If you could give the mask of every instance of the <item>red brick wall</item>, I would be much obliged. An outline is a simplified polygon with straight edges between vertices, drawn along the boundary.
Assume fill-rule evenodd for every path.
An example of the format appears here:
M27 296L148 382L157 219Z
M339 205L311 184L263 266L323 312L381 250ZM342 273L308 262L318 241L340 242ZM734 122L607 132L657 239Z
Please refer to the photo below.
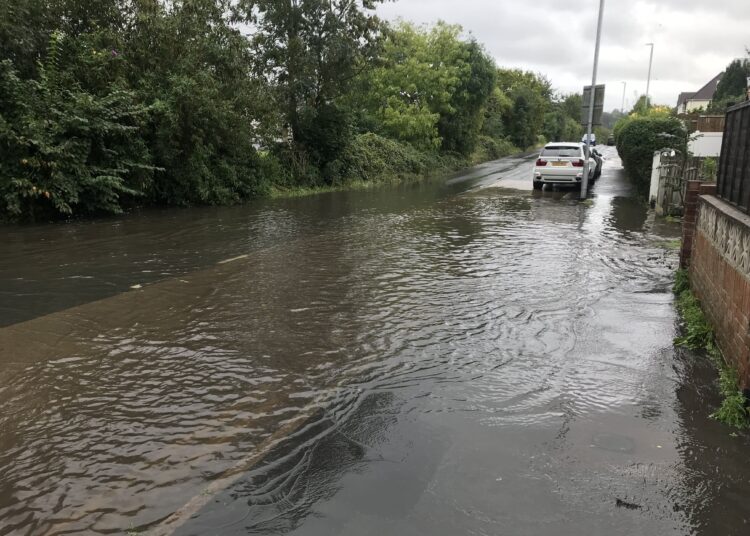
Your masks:
M697 216L698 199L701 181L688 181L684 205L684 211L682 221L682 242L680 254L680 266L685 269L690 263L691 254Z
M730 216L737 211L716 198L701 197L698 203L698 223L692 235L690 265L691 285L715 331L718 344L727 359L738 368L743 389L750 387L750 275L746 271L745 261L737 261L739 256L729 244L716 242L729 240L729 233L714 232L714 228L724 218L740 232L750 236L750 226L746 225L747 221ZM707 218L701 225L701 218ZM738 247L742 246L741 238L739 243Z
M695 179L694 181L688 181L684 205L684 212L682 222L682 243L680 255L680 266L684 268L688 267L690 263L692 249L694 236L698 215L699 195L715 195L716 191L716 183L704 183Z

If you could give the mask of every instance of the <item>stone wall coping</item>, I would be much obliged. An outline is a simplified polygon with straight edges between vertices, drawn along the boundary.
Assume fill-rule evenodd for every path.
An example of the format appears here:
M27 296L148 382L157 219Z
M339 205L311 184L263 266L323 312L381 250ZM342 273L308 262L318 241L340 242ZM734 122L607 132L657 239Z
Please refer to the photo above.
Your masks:
M744 226L750 230L750 215L744 213L733 206L729 203L713 195L700 195L700 200L712 206L737 223Z

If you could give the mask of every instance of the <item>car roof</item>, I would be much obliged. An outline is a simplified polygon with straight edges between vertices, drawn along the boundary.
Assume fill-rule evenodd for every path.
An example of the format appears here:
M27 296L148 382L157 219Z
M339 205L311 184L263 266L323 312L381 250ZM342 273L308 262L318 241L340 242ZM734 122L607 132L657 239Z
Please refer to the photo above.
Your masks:
M576 142L552 142L554 143L549 143L544 146L544 148L551 148L564 146L565 147L573 146L582 147L584 143Z

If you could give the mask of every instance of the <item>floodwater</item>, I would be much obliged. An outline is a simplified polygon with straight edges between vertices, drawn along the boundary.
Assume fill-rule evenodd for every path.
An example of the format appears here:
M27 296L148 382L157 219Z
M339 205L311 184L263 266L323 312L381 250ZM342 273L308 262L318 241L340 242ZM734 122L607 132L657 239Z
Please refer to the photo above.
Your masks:
M613 149L605 149L605 171L587 204L578 203L578 191L530 191L530 158L504 159L445 180L226 208L152 211L93 222L3 228L0 278L0 535L120 534L501 535L660 534L737 535L750 533L750 440L707 417L717 404L715 377L703 356L675 349L671 343L679 328L669 287L678 256L671 243L680 229L655 220L632 194Z

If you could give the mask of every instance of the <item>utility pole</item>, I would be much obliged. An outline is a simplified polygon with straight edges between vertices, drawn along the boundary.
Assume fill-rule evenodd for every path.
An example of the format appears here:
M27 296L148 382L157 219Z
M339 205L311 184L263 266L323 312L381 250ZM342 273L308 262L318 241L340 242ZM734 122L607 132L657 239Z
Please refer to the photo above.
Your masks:
M600 0L598 17L593 69L587 125L586 151L586 159L584 165L580 198L585 200L587 196L589 172L592 148L591 143L596 92L596 86L601 34L604 6L605 0Z
M646 43L646 46L650 46L650 55L648 73L647 79L646 96L646 106L649 107L650 105L650 84L652 68L653 55L654 47L654 43Z
M622 102L620 111L624 114L626 112L624 111L625 105L625 99L627 83L626 81L622 81L623 87Z

